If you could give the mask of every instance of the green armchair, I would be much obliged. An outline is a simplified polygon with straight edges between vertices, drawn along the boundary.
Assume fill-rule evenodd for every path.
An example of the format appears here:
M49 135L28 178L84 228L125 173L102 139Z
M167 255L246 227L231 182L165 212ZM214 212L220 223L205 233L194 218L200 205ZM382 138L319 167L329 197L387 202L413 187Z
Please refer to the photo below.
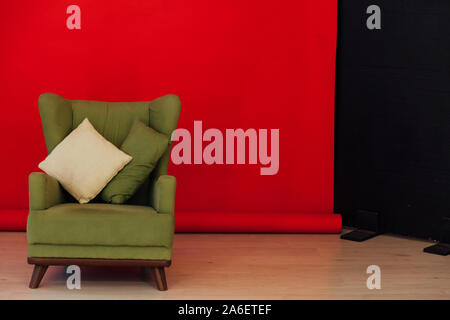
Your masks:
M48 267L52 265L74 265L133 266L140 267L145 275L153 274L158 290L167 290L164 268L170 266L174 231L174 214L176 179L167 174L171 146L170 145L146 181L132 198L125 205L105 204L99 196L88 204L80 204L67 193L54 178L40 172L31 173L29 177L29 214L27 226L28 254L28 263L35 265L29 286L34 289L38 287ZM39 107L47 149L49 154L86 116L99 133L115 145L120 146L126 137L135 118L138 118L147 125L160 132L170 136L176 127L181 107L179 98L174 95L167 95L151 101L143 102L108 102L69 100L54 94L46 93L39 96Z

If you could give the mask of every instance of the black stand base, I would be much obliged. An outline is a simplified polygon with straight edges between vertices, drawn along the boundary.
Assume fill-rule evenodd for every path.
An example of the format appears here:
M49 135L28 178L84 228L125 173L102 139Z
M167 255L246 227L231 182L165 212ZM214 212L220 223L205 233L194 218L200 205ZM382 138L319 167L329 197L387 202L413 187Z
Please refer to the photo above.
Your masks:
M440 242L434 245L424 248L424 252L444 256L446 256L450 254L450 217L444 217L441 223Z
M353 223L358 229L350 232L341 236L341 239L360 242L370 239L382 233L381 222L381 215L377 212L368 211L364 210L357 210L353 215Z
M373 231L365 230L361 229L357 229L341 236L341 239L360 242L370 239L378 235L378 233Z
M440 243L424 248L424 252L428 253L435 254L443 256L446 256L450 254L450 244L446 243Z

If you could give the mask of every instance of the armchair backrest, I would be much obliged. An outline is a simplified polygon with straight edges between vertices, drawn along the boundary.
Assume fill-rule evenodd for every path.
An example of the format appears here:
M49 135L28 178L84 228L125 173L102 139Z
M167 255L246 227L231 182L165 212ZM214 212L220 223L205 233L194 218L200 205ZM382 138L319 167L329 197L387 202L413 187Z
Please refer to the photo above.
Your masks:
M170 136L175 129L178 121L181 105L179 98L174 95L166 95L151 101L135 102L107 102L80 100L69 100L52 93L44 93L39 98L39 108L48 154L52 151L69 133L79 125L84 118L88 118L97 131L116 146L120 148L128 133L135 118L139 119L144 123L157 131ZM151 200L149 196L153 183L160 175L167 174L171 145L170 143L167 149L148 179L136 194L127 202L133 204L148 205Z

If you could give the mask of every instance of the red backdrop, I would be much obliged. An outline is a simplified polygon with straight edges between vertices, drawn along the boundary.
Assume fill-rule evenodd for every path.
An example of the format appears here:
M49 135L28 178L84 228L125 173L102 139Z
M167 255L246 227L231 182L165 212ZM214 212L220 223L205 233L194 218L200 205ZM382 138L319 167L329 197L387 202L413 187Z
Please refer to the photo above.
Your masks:
M336 0L298 0L268 1L154 0L150 1L124 0L116 1L96 0L50 1L19 0L0 2L0 104L2 115L0 134L3 140L1 163L2 167L0 229L24 229L28 203L27 176L47 154L36 100L42 92L53 92L70 99L87 99L113 101L150 100L168 93L177 94L183 103L179 126L193 131L193 120L203 120L203 130L216 127L224 132L226 128L280 128L280 168L278 174L271 176L260 176L259 165L170 165L169 172L177 177L176 221L178 231L255 231L340 232L340 217L333 214L333 178L334 80L336 33ZM76 3L81 9L81 30L69 30L66 26L66 7Z

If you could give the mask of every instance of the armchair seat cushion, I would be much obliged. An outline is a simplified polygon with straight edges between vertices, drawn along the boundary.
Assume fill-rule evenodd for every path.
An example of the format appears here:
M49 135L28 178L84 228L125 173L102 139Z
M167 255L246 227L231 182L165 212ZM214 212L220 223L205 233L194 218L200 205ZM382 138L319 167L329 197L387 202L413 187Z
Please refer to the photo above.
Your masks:
M146 206L105 204L101 203L84 204L74 203L66 203L53 206L45 210L31 210L28 219L27 237L29 244L50 245L103 246L171 247L174 230L174 218L172 214L157 213L153 208Z

